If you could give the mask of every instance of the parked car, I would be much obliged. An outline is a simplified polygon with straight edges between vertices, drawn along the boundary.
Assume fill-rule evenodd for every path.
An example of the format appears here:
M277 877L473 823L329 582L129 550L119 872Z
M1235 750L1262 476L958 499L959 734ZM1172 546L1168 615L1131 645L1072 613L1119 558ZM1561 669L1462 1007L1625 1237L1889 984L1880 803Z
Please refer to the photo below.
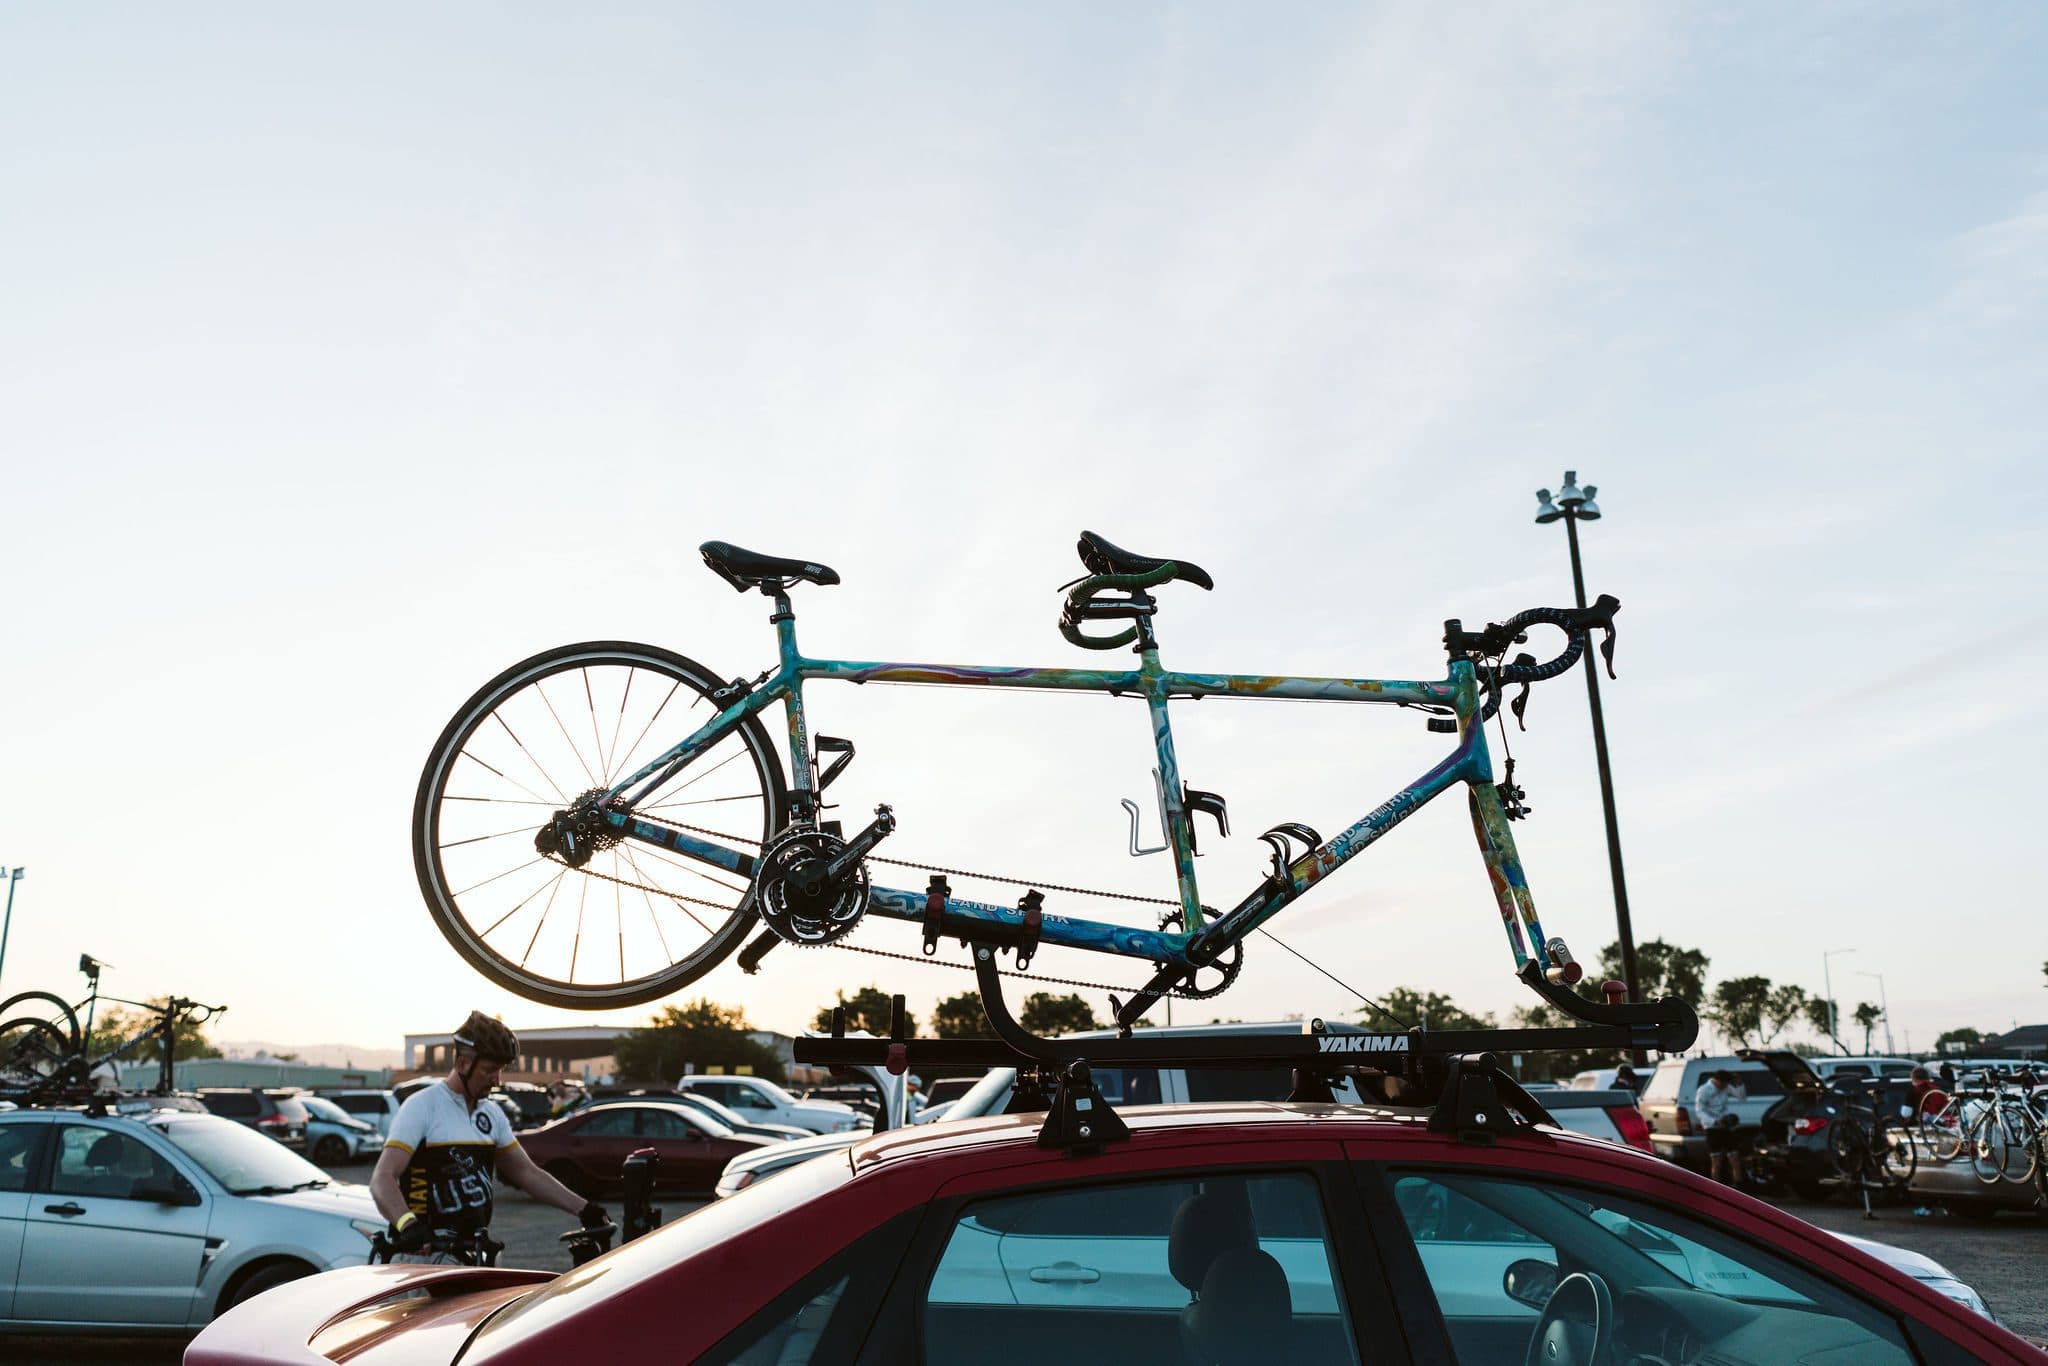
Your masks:
M1824 1083L1839 1076L1884 1079L1909 1079L1913 1068L1923 1065L1910 1059L1873 1056L1817 1056L1805 1060Z
M258 1088L198 1088L193 1094L211 1114L248 1126L296 1152L302 1152L307 1146L306 1127L309 1116L304 1106L294 1098L273 1096Z
M1128 1138L1085 1153L1040 1145L1040 1116L1021 1114L891 1131L694 1212L565 1275L460 1267L359 1268L290 1287L227 1314L188 1348L187 1366L240 1366L290 1344L309 1358L347 1351L351 1366L460 1361L466 1366L525 1366L581 1359L800 1363L872 1361L1034 1366L1052 1352L1076 1366L1166 1361L1407 1362L1854 1361L1863 1366L2042 1362L2042 1354L1982 1315L1797 1218L1647 1155L1536 1127L1469 1143L1406 1108L1223 1102L1194 1109L1132 1107Z
M1692 1113L1698 1088L1717 1070L1731 1070L1747 1097L1731 1107L1738 1120L1738 1141L1746 1146L1755 1143L1764 1115L1783 1098L1783 1085L1766 1065L1731 1055L1665 1058L1654 1066L1638 1098L1639 1110L1648 1128L1653 1147L1660 1156L1696 1172L1709 1171L1705 1130L1696 1124Z
M293 1098L308 1111L307 1134L307 1155L317 1164L329 1167L364 1158L374 1159L383 1148L383 1139L374 1126L351 1115L330 1099L312 1094L302 1094Z
M78 1111L25 1109L0 1115L0 1298L0 1331L74 1332L86 1327L128 1333L188 1333L232 1305L299 1276L366 1261L371 1235L384 1226L364 1187L331 1182L316 1166L246 1126L211 1114L172 1109L94 1117Z
M628 1092L597 1096L581 1102L576 1108L635 1102L672 1104L693 1109L735 1133L779 1140L788 1140L812 1137L811 1131L793 1126L762 1122L749 1122L734 1111L705 1095L694 1092L668 1093L639 1089Z
M922 1087L923 1104L926 1109L955 1100L972 1088L979 1077L948 1077L935 1080Z
M753 1121L758 1120L799 1127L813 1133L849 1132L861 1126L861 1116L850 1106L831 1100L800 1100L776 1084L760 1077L737 1075L688 1075L677 1081L676 1092L703 1094Z
M510 1082L502 1084L498 1092L503 1094L500 1102L514 1128L523 1131L546 1123L551 1118L553 1106L545 1088L531 1083Z
M944 1101L921 1108L913 1117L911 1123L920 1125L932 1123L944 1118L951 1112L954 1104L950 1101Z
M353 1117L371 1124L381 1137L388 1137L391 1123L396 1115L400 1102L392 1091L384 1089L343 1089L317 1092Z
M415 1093L440 1081L442 1077L430 1075L413 1078L397 1083L390 1090L396 1102L400 1106Z
M652 1147L658 1153L657 1183L660 1188L695 1194L710 1194L726 1164L735 1157L764 1148L784 1146L783 1141L737 1134L697 1111L671 1102L594 1104L520 1136L519 1141L536 1163L572 1190L587 1196L620 1188L624 1159L639 1149Z

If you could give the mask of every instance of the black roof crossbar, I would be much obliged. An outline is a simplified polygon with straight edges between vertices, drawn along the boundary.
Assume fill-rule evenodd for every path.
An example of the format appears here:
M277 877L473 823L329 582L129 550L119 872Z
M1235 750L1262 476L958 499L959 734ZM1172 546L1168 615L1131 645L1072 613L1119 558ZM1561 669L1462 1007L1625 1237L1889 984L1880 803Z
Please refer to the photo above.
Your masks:
M1293 1101L1331 1100L1331 1083L1358 1069L1402 1082L1395 1090L1437 1096L1431 1127L1453 1131L1466 1141L1487 1142L1516 1128L1511 1112L1530 1122L1551 1122L1544 1107L1497 1065L1501 1054L1590 1049L1684 1051L1697 1039L1698 1020L1690 1005L1672 997L1653 1004L1594 1003L1547 982L1533 963L1524 976L1547 1000L1584 1023L1568 1027L1336 1033L1317 1020L1306 1022L1300 1035L1210 1035L1045 1039L1026 1031L1006 1007L992 949L976 948L982 1006L996 1039L925 1039L909 1037L901 997L894 998L889 1038L847 1037L844 1007L834 1008L831 1034L794 1040L794 1061L825 1066L870 1065L899 1074L913 1067L1014 1067L1051 1094L1048 1116L1039 1145L1088 1152L1129 1133L1095 1088L1090 1066L1245 1068L1291 1067L1294 1071Z

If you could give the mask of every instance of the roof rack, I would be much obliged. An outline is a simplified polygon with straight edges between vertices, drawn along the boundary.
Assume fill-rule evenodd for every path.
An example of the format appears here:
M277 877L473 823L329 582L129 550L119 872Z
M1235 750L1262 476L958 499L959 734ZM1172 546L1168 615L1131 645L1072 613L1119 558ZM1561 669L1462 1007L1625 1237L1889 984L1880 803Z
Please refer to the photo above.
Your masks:
M894 997L888 1038L848 1036L844 1007L834 1007L831 1033L794 1040L795 1061L830 1066L875 1065L899 1074L914 1066L1014 1066L1020 1079L1011 1112L1044 1109L1048 1114L1038 1144L1083 1153L1129 1135L1092 1080L1092 1066L1292 1067L1295 1074L1290 1101L1332 1101L1332 1084L1351 1073L1389 1102L1431 1095L1438 1097L1430 1125L1472 1142L1488 1142L1515 1129L1511 1110L1530 1122L1551 1122L1545 1109L1498 1065L1499 1054L1599 1048L1683 1051L1697 1039L1698 1018L1690 1005L1669 996L1653 1004L1627 1004L1621 983L1606 983L1607 1003L1594 1003L1546 980L1533 960L1520 975L1543 999L1581 1024L1557 1028L1331 1033L1320 1019L1306 1022L1300 1036L1191 1035L1136 1037L1046 1039L1026 1031L1006 1007L993 951L977 946L975 963L982 1006L997 1039L922 1039L909 1036L902 996Z

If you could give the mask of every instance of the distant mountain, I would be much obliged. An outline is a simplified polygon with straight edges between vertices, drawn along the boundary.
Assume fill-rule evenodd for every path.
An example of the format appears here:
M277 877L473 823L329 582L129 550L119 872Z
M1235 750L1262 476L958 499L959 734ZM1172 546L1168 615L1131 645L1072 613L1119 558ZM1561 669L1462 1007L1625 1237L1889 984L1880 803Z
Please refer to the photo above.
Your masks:
M230 1059L250 1059L261 1055L275 1058L282 1054L292 1054L301 1062L317 1066L367 1068L371 1069L402 1066L404 1050L392 1048L373 1048L347 1044L328 1043L316 1044L288 1044L265 1041L218 1041L214 1044Z

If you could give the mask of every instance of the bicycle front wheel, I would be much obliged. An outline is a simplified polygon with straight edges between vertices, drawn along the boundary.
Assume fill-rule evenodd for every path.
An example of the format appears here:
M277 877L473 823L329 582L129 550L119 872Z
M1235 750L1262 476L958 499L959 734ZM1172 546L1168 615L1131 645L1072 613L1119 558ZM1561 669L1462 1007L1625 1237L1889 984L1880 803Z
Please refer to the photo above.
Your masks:
M32 990L17 994L0 1002L0 1020L15 1020L20 1014L31 1014L43 1018L56 1029L68 1037L70 1051L75 1053L83 1051L83 1035L75 1012L62 998L48 992Z
M1932 1161L1947 1162L1955 1158L1961 1151L1965 1136L1959 1110L1955 1115L1921 1115L1919 1119L1920 1143Z
M493 982L531 1000L566 1008L603 1009L641 1004L670 994L710 971L738 945L756 919L746 878L629 839L599 850L579 869L535 849L536 832L583 793L610 788L684 738L719 710L708 698L725 680L681 654L628 642L593 642L549 650L505 671L471 698L445 728L424 769L416 797L412 832L417 876L435 924L462 957ZM786 825L788 800L779 759L758 719L751 717L640 801L634 813L652 821L682 825L749 852Z

